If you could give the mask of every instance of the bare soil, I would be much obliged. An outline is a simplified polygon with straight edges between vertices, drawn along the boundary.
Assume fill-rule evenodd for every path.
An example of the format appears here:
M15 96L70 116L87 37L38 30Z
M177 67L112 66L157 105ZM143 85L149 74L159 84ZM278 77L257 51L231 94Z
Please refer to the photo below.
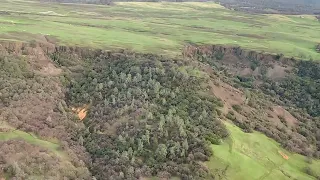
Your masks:
M278 118L279 116L284 118L289 125L293 126L297 125L295 124L298 123L298 120L293 116L286 110L283 107L279 106L274 106L273 109L273 111Z

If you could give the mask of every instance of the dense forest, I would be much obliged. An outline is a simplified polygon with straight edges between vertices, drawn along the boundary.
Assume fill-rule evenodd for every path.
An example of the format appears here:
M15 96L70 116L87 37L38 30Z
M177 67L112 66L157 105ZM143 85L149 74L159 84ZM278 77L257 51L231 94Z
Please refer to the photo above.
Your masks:
M99 179L113 179L117 177L121 179L137 178L143 176L156 176L165 178L175 176L185 179L197 179L213 177L199 162L208 160L213 154L209 147L210 143L219 144L223 138L227 137L228 133L219 120L222 114L220 109L224 104L209 92L209 76L194 65L194 59L176 60L153 55L134 54L125 52L119 53L104 53L86 59L85 71L77 71L76 76L70 82L67 94L67 105L74 107L90 107L88 115L84 122L87 129L78 132L79 142L84 145L92 157L91 172ZM242 110L243 106L233 106L234 111L230 111L226 116L246 132L259 131L281 143L284 148L307 156L320 157L320 124L318 111L319 107L319 63L312 61L301 61L283 60L281 55L273 56L273 63L280 63L284 62L285 66L295 66L285 78L277 80L266 77L267 70L273 66L258 61L254 55L240 61L244 62L248 61L251 69L259 69L261 75L251 77L238 75L233 76L228 69L216 65L224 61L226 54L217 51L213 56L196 56L204 64L208 63L216 71L224 70L224 74L220 74L220 78L247 92L249 97L248 106L252 107L255 111L248 113ZM264 118L265 109L271 109L269 105L274 103L287 107L291 114L300 121L295 126L289 125L282 116L278 116L283 125L276 125ZM56 53L53 58L58 64L66 66L72 61L69 55ZM243 115L247 119L238 119L236 112ZM256 80L263 81L257 87ZM310 97L306 102L305 97Z
M186 179L197 179L208 178L209 172L199 162L208 160L212 153L212 149L208 146L212 143L219 143L221 139L227 137L228 133L219 119L219 108L223 104L206 90L208 78L202 75L197 68L188 66L187 62L171 60L159 56L134 54L116 56L112 55L102 55L91 61L90 66L80 77L71 82L68 97L70 105L77 106L90 105L89 115L85 120L86 130L79 132L79 140L91 155L93 161L91 169L98 179L134 179L144 176L156 176L164 178L176 176ZM60 54L59 61L64 61Z

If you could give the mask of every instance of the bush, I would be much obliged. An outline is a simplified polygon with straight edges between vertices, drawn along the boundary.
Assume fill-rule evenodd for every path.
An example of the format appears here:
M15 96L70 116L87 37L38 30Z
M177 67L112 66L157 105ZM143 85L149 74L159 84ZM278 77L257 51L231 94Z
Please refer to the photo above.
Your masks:
M233 121L234 120L235 120L234 112L233 111L229 111L227 115L226 114L226 118Z
M242 111L242 107L239 105L232 105L232 107L235 111L239 113L240 112Z

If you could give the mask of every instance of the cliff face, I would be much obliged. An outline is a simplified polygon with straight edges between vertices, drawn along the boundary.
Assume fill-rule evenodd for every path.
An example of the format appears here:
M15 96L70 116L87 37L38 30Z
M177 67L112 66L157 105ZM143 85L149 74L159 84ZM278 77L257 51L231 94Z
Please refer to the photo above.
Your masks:
M281 54L277 55L254 51L246 50L239 47L226 46L220 45L203 45L199 46L189 45L184 48L183 53L183 57L188 58L195 59L201 61L208 61L215 66L219 68L225 68L235 75L248 76L258 76L265 75L271 78L276 79L284 77L288 72L292 70L299 61L298 61L293 58L289 58L285 57Z
M258 61L261 63L265 64L280 63L284 65L294 65L297 61L293 58L289 58L285 57L281 54L277 55L254 51L242 49L241 47L220 45L186 45L182 51L183 57L188 58L199 58L200 56L214 58L218 60L228 61L233 63L237 63L241 62L242 64L249 61ZM55 54L53 53L67 53L79 56L88 57L96 57L102 54L110 54L109 52L101 49L95 49L83 47L69 46L62 46L51 43L28 43L11 41L0 41L0 53L5 54L28 55ZM135 53L122 50L118 53L130 54ZM320 51L320 44L316 45L316 49ZM117 54L116 52L111 54Z
M0 52L3 53L7 53L21 55L36 55L40 53L50 54L62 52L60 53L69 53L88 56L89 55L97 55L103 51L101 50L93 49L81 47L77 47L61 46L50 43L31 43L17 42L4 41L0 42Z
M240 47L227 46L221 45L207 45L195 46L189 45L184 48L183 52L183 56L186 57L192 57L199 56L203 55L207 57L211 57L216 56L217 60L226 60L231 57L234 59L244 61L248 61L256 60L262 63L270 64L271 63L280 62L280 63L289 65L293 63L294 63L295 59L293 58L287 58L280 54L277 55L260 52L255 51L245 50ZM220 59L219 58L220 55Z

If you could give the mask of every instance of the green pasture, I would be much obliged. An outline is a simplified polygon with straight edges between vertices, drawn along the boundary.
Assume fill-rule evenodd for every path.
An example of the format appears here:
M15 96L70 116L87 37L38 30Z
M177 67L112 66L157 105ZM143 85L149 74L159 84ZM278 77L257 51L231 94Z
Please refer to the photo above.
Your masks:
M207 164L208 168L213 172L221 175L224 179L241 180L245 179L260 180L287 180L291 179L308 180L316 179L313 177L305 173L305 169L309 167L315 175L320 175L320 160L314 160L310 163L308 163L306 157L296 154L291 153L281 148L279 144L273 140L258 132L250 133L244 133L241 129L230 123L226 123L226 126L230 133L230 138L225 141L222 145L212 145L214 155ZM289 158L288 160L284 159L279 152L286 154ZM216 169L220 169L218 173Z
M44 148L52 152L56 155L62 158L64 158L68 156L63 152L60 149L60 145L52 142L47 141L40 139L34 135L23 131L17 130L12 129L10 126L0 123L0 128L5 128L10 130L6 132L0 132L0 141L6 141L14 139L20 139L25 141L28 143Z
M0 1L0 39L4 40L25 41L35 40L40 41L45 41L44 36L54 37L59 44L108 49L124 48L140 52L147 52L174 55L180 55L184 45L188 43L238 45L244 48L272 53L282 53L288 57L292 56L305 59L320 59L320 53L315 52L315 45L320 42L320 24L315 17L308 15L295 16L281 15L250 14L229 10L217 4L206 2L201 3L197 2L172 3L168 2L155 3L147 2L119 2L112 6L94 5L45 3L37 1L9 0Z

